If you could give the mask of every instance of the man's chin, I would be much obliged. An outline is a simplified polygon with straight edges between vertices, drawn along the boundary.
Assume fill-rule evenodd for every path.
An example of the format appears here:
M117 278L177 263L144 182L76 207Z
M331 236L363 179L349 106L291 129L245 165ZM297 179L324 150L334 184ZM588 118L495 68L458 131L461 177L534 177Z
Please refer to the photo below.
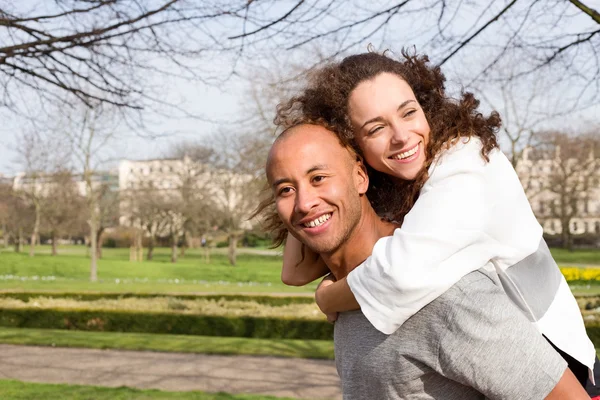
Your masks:
M322 241L303 241L308 248L313 252L318 254L329 253L333 251L337 246L335 246L331 243L329 243Z

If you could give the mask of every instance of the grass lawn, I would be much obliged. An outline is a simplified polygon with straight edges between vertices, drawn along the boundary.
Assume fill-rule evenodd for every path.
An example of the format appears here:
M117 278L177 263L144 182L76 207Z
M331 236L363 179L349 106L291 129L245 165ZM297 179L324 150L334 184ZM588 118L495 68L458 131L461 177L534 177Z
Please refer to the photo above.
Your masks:
M177 292L181 293L198 292L216 292L225 293L248 292L268 292L311 293L317 285L315 284L300 288L286 286L280 282L281 259L280 255L239 254L237 266L231 266L221 249L216 249L209 264L205 262L201 249L188 249L184 258L180 257L177 263L171 263L169 249L165 248L156 248L154 261L129 262L129 249L103 249L103 257L98 263L99 282L93 283L89 282L89 259L86 255L86 248L82 246L67 246L59 249L59 256L52 257L48 246L39 246L37 254L30 258L25 251L19 254L8 250L0 252L0 290L47 290L133 292Z
M554 258L558 264L583 264L592 266L596 266L600 267L600 249L577 249L570 252L568 250L559 248L551 248L550 250Z
M252 355L300 358L333 359L333 341L317 340L261 339L175 335L104 332L88 332L69 330L56 330L9 328L2 327L0 331L0 343L8 344L90 348L103 349L141 350L230 355Z
M56 384L44 384L24 382L9 380L0 380L0 398L10 400L30 400L34 399L57 400L148 400L239 400L281 400L285 398L257 395L235 395L224 393L218 393L214 394L201 392L169 392L154 390L142 390L122 387L116 388L110 388L91 386Z

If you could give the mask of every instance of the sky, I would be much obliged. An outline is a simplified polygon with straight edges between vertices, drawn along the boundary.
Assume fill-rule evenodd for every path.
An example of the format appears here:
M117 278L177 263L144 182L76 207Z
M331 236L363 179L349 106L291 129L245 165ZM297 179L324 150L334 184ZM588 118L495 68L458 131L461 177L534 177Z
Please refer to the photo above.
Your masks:
M161 157L167 152L170 146L178 142L200 139L205 136L212 134L229 121L244 118L248 100L248 86L253 84L253 68L276 69L287 63L301 64L311 59L310 49L303 52L292 52L278 51L271 57L245 60L249 67L238 69L244 77L234 76L215 87L201 82L185 81L160 82L170 88L165 98L180 104L189 112L201 116L201 118L168 117L148 113L149 126L146 132L133 132L124 127L120 129L118 139L110 142L107 167L114 167L118 159L145 159ZM4 111L0 116L3 122L0 126L0 173L10 176L22 170L16 150L19 136L26 130L30 129L25 121ZM451 91L457 92L468 77L469 68L484 61L485 54L473 47L462 50L457 58L444 65L444 70L449 80ZM571 127L575 129L585 126L600 124L600 107L597 106L571 112L566 116L562 116L547 121L546 126ZM561 101L567 94L562 90L553 91L551 85L542 88L541 99L538 108L560 108ZM379 48L397 48L398 44L382 37L379 43L375 38L371 38L368 43L358 43L352 51L364 51L369 43L376 43ZM395 31L393 36L407 38L418 46L428 41L426 37L420 38L413 32L394 26ZM230 58L206 60L216 69L228 70ZM485 89L485 98L494 103L500 103L500 94L490 86ZM522 96L535 88L536 82L529 82L519 89L515 96ZM464 22L467 26L475 15L467 16ZM320 47L319 52L328 53L326 48ZM276 8L269 12L279 12Z

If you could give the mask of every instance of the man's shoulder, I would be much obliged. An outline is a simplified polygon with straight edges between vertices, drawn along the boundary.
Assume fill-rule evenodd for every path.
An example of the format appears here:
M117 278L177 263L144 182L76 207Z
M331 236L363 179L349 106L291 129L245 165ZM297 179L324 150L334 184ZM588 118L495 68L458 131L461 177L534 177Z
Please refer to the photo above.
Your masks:
M456 283L427 306L432 307L443 307L452 306L463 300L472 301L475 294L479 297L488 295L493 295L503 291L493 276L493 274L483 269L481 269L469 273L465 275Z

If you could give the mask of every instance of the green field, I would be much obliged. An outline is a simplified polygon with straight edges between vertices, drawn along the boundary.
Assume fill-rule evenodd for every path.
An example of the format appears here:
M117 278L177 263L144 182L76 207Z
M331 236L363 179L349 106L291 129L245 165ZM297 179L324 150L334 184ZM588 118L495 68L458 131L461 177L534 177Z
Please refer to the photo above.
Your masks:
M324 359L333 359L333 342L324 340L256 339L244 338L151 334L113 332L97 332L66 330L9 328L0 327L0 343L7 344L89 348L104 349L139 350L229 355L245 355Z
M273 255L249 254L250 250L240 249L237 266L231 266L224 254L225 249L216 249L212 255L210 263L205 262L201 249L189 249L184 257L180 257L177 263L170 263L170 249L157 247L153 261L129 262L129 249L103 249L103 257L98 263L98 273L99 281L94 283L89 282L89 259L86 255L86 248L82 246L67 246L59 249L59 256L51 256L49 246L39 246L37 254L30 258L26 252L15 253L9 249L0 253L0 290L53 290L160 293L186 293L217 292L221 293L260 292L313 293L316 283L300 288L286 286L280 282L281 256Z
M576 249L572 251L569 251L565 249L557 248L551 248L550 250L554 259L555 259L558 264L582 264L592 266L596 266L600 267L600 249Z
M55 400L175 400L285 400L285 398L257 395L233 395L225 393L183 392L169 392L154 390L142 390L122 387L114 388L91 386L56 384L46 384L23 382L11 380L0 380L0 398L10 400L30 400L34 399Z

